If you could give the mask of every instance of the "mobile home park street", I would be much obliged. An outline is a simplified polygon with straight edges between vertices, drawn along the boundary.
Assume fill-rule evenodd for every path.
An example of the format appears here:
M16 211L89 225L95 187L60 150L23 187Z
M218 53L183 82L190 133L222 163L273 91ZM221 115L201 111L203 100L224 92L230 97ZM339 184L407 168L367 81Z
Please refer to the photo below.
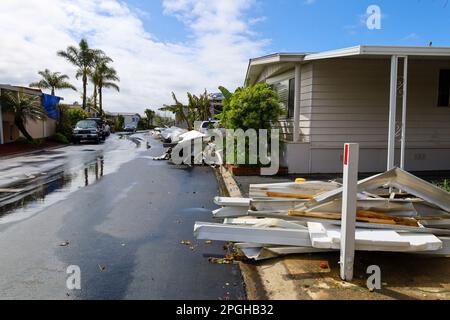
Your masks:
M219 257L224 254L223 243L198 241L193 238L192 227L196 220L209 219L210 210L215 208L212 199L218 192L217 183L212 170L208 167L178 167L164 162L152 161L151 157L160 155L163 151L161 144L144 134L137 134L134 141L113 135L102 145L82 145L62 148L14 159L2 160L0 178L2 182L30 173L37 177L39 172L55 177L46 181L46 185L32 189L24 199L2 206L0 217L0 298L5 299L215 299L244 299L245 295L238 265L211 264L208 257ZM68 290L66 283L68 277L67 268L72 265L80 266L82 290ZM24 189L34 183L23 183ZM146 149L147 140L152 148Z

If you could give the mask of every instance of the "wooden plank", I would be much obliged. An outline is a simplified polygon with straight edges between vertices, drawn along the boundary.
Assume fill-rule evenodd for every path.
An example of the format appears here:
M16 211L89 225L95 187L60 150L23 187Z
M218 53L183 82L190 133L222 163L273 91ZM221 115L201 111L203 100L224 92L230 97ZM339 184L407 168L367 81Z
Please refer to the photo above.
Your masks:
M416 220L412 218L399 217L385 214L378 213L370 211L365 211L359 210L357 214L356 220L360 222L364 222L380 224L399 225L418 227L419 226ZM289 216L299 216L315 218L328 219L341 220L341 213L312 212L299 211L294 210L289 210L288 212Z
M266 193L268 197L281 198L303 199L313 199L314 197L314 195L301 194L288 193L280 192L266 192Z
M5 188L0 188L0 193L17 193L22 192L26 189L21 189Z

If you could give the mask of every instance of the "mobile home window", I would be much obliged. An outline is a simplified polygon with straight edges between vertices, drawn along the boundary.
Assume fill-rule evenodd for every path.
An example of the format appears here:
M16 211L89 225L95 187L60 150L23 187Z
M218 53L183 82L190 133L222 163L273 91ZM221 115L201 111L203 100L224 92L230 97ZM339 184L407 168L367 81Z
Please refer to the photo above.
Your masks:
M439 83L438 104L439 107L449 107L450 105L450 70L440 70Z
M288 116L291 118L295 117L294 116L295 97L295 79L290 79L289 82L289 91L288 110Z
M294 116L294 108L295 86L295 79L289 79L291 80L287 80L281 81L272 85L272 88L277 92L279 101L282 106L287 110L287 116L290 118Z

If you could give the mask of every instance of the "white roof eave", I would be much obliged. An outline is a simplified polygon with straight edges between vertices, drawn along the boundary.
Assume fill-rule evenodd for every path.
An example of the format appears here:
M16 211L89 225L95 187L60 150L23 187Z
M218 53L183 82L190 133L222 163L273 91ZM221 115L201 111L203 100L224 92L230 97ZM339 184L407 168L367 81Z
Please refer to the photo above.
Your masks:
M402 56L436 57L450 57L450 47L428 47L420 46L422 47L400 46L356 46L353 47L312 54L305 56L304 61L309 61L322 59L337 58L352 56L386 56L388 57L393 55Z

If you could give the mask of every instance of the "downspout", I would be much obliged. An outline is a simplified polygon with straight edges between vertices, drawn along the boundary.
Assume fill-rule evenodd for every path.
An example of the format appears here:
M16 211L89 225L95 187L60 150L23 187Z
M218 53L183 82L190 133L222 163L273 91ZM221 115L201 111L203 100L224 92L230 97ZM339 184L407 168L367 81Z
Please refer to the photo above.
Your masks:
M404 59L403 81L402 114L402 121L401 144L401 156L400 167L401 169L405 169L406 150L406 136L407 114L407 104L408 82L408 56L405 56Z
M3 115L1 100L0 102L0 145L4 144L3 129ZM1 93L0 91L0 95L1 97Z

